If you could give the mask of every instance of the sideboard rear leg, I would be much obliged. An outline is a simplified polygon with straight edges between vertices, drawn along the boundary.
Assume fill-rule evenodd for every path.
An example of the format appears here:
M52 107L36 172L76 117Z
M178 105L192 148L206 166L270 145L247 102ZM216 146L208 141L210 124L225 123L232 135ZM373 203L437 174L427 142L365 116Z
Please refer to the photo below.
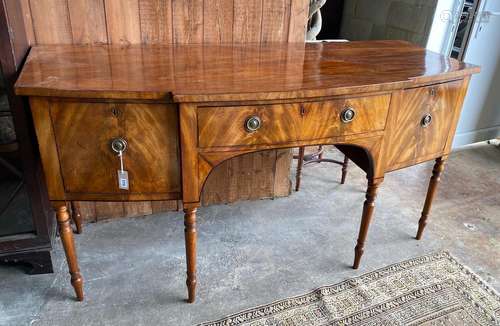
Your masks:
M420 240L422 237L424 229L427 223L427 219L432 205L432 202L436 192L438 183L440 182L440 176L444 169L445 162L444 158L441 157L436 159L435 164L433 168L432 175L430 179L427 193L424 205L422 212L421 217L418 224L418 229L416 237L417 240Z
M364 252L364 245L375 206L375 201L378 187L379 187L383 180L383 178L373 179L368 177L368 185L366 193L366 199L364 203L361 222L357 243L355 250L355 257L353 267L354 269L358 269L360 262L362 256Z
M66 204L61 205L56 207L56 216L59 228L59 232L66 257L69 270L71 277L71 283L74 289L78 301L83 301L84 296L83 291L83 279L80 273L77 258L73 236L73 231L70 222L70 218Z
M82 232L82 218L79 207L77 205L76 206L74 201L71 201L71 212L72 212L71 216L75 225L77 234L81 234Z
M188 303L192 303L195 301L196 287L197 282L196 277L196 244L197 240L196 221L196 215L197 207L189 206L187 208L185 204L184 208L185 242L186 250L187 278L186 282L188 289Z
M304 160L305 146L301 146L300 148L299 146L299 151L297 164L296 173L296 180L295 191L299 191L301 182L301 177L302 169L304 162Z
M342 166L341 184L345 184L346 176L347 176L348 168L349 159L345 154L344 159Z

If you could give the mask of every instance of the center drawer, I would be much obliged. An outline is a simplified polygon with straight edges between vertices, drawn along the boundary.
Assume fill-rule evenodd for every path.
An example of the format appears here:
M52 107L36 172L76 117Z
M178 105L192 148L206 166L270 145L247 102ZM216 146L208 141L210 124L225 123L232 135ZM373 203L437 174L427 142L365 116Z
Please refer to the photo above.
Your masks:
M310 102L286 104L215 107L199 107L198 112L198 140L200 148L228 146L278 144L301 141L326 139L332 137L384 130L391 94L341 99L317 102Z

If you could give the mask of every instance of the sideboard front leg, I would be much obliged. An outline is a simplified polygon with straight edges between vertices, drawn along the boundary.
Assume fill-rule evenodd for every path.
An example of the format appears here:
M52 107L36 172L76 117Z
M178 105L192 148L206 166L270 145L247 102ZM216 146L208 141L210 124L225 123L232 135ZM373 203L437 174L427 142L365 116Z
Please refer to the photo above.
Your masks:
M421 239L425 227L427 223L427 219L432 205L432 202L436 192L438 183L440 182L440 176L444 169L445 162L444 158L441 157L436 159L433 169L431 178L430 179L427 193L424 205L418 225L418 229L416 237L417 241Z
M383 178L374 179L370 178L368 180L368 185L366 193L366 198L364 203L360 228L356 247L355 248L355 257L353 267L356 270L359 266L361 258L364 252L364 245L375 206L375 201L378 187L379 187L383 180Z
M73 236L73 231L71 227L69 214L67 208L64 203L63 205L56 207L56 216L58 224L60 236L65 253L69 270L71 277L71 283L75 291L76 295L78 301L83 301L84 296L83 291L83 279L80 273L77 258Z
M197 280L196 279L196 244L197 240L196 221L196 215L197 207L184 207L185 242L186 250L187 278L186 282L188 289L188 303L192 303L195 301L196 287Z

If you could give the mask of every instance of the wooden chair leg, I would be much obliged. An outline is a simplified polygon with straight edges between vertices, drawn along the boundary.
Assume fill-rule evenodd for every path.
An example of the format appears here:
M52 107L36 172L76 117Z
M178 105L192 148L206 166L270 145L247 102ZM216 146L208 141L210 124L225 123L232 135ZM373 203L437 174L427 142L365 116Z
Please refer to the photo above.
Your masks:
M443 172L445 163L445 159L441 158L437 158L434 165L431 178L430 179L427 193L424 205L418 225L418 229L416 237L417 240L420 240L422 237L424 229L427 223L427 219L431 208L433 199L435 195L437 188L438 183L439 185L441 173Z
M188 290L188 303L192 303L195 301L196 287L197 282L196 277L196 245L197 241L196 220L196 215L197 207L184 207L185 241L186 251L187 273L187 278L186 282Z
M323 145L319 145L318 148L318 153L319 151L318 158L319 160L323 159Z
M378 187L379 187L383 180L383 177L378 179L368 179L368 185L366 193L366 199L364 203L361 222L357 243L355 250L355 257L353 267L354 269L358 269L360 262L362 256L364 252L364 244L367 236L368 230L372 217L375 206L375 201Z
M82 217L78 206L72 201L71 202L71 213L72 211L71 217L75 225L77 234L81 234L82 232Z
M342 169L341 184L344 184L346 179L347 174L348 164L349 160L347 156L344 156L344 160L342 165Z
M59 232L66 257L70 275L71 275L71 283L74 289L78 301L83 301L84 296L83 291L83 279L80 273L77 258L73 236L73 231L71 227L69 214L67 208L65 204L64 204L56 208L56 216L59 228Z
M301 179L301 173L304 162L304 158L305 148L304 146L300 147L299 146L299 151L297 167L296 174L296 182L295 191L299 191L300 187Z

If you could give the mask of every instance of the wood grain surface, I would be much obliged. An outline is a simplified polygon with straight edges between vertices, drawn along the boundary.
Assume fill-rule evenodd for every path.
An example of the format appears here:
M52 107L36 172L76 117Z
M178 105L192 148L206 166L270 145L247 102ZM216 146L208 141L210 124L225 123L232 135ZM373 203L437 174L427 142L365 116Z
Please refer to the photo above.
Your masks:
M293 42L304 42L309 4L308 0L125 0L19 0L23 15L19 22L25 26L26 37L31 45L50 44L114 44L125 47L129 44L208 43L258 43L272 40L273 35L279 35L276 39ZM222 202L230 202L248 197L246 192L239 194L239 188L233 187L231 193L224 189L218 189L215 185L232 177L223 173L217 173L208 180L206 203L214 203L216 197ZM269 174L261 197L288 195L290 182L267 171L263 174ZM257 167L249 166L247 160L255 161L251 158L238 158L233 162L224 162L220 169L227 172L232 171L235 175L254 174ZM82 216L87 220L94 221L106 216L96 214L95 204L91 202L80 202ZM268 158L266 164L278 166L277 174L288 174L289 164L274 161L278 157L282 157L287 151L280 150L280 156L276 150ZM121 203L101 204L99 207L104 205L111 210L109 214L116 216L125 211ZM151 207L177 209L176 200L162 205L155 202L151 203ZM158 71L166 78L173 75L173 67L158 67ZM244 190L251 184L246 178L232 181L242 185ZM140 215L147 214L150 210L146 207L142 213L140 209L145 207L138 204L137 210L129 210ZM119 71L121 67L112 65L107 70L108 74ZM107 214L108 210L97 209L98 213ZM245 171L238 170L237 166L245 166ZM255 162L259 162L260 156L256 156ZM254 192L254 196L259 196L259 192ZM278 14L278 21L273 15ZM281 168L288 170L282 173Z
M390 141L386 151L386 162L389 170L396 169L413 164L444 151L454 119L457 101L461 100L460 92L464 81L457 81L424 87L410 89L399 92L394 95L392 104L393 108L389 120L390 127L387 132L387 137ZM433 119L428 127L422 127L422 118L428 113ZM411 143L415 146L407 146Z
M33 48L16 86L18 95L132 99L149 99L162 100L174 97L173 101L190 102L260 100L319 97L366 92L394 90L461 78L478 71L477 67L426 50L403 41L362 41L358 42L317 44L282 44L276 43L258 46L252 45L206 45L150 46L140 45L124 47L114 46L45 46ZM175 75L165 76L164 71L173 71Z
M72 236L68 236L69 220L65 205L68 200L135 200L139 203L95 203L95 211L111 216L154 212L150 200L181 199L185 214L188 302L194 302L196 294L196 209L200 206L203 191L210 175L234 175L233 165L222 165L236 158L254 168L273 169L266 164L270 149L277 150L314 145L333 144L366 173L368 182L353 267L359 267L375 205L376 192L386 172L437 158L419 224L418 239L422 236L445 159L448 155L470 76L480 68L437 55L404 42L392 41L370 41L343 44L277 45L210 45L99 47L95 48L58 46L34 49L18 83L17 93L29 95L51 200L60 213L58 217L73 285L78 299L84 299ZM120 190L114 173L119 167L117 156L109 148L110 141L118 137L126 139L129 147L125 153L125 164L130 176L130 190ZM260 190L259 183L275 185L276 181L265 175L242 175L243 184L228 182L214 184L230 191L234 188L249 192ZM112 78L94 69L107 60L103 70L113 71ZM174 71L173 76L161 77L156 71ZM99 63L85 66L89 58ZM250 128L249 119L259 122ZM351 119L346 119L345 113L351 111ZM242 172L246 166L236 166Z
M50 113L58 149L62 175L67 193L101 194L132 194L175 193L179 194L181 189L180 182L178 125L177 109L174 105L160 104L117 104L50 101ZM111 150L110 144L114 138L122 138L127 141L127 148L123 154L124 168L129 173L130 190L119 190L117 172L120 168L120 161L116 153ZM163 171L159 175L156 171Z
M336 136L383 130L385 125L390 99L390 94L355 98L348 98L330 101L252 106L224 107L202 107L198 109L198 143L201 148L227 146L272 144L331 138ZM259 117L262 126L255 132L250 132L245 129L245 121L252 117ZM353 121L347 123L341 122L341 112L347 108L351 108L356 112Z
M31 44L97 44L106 43L123 45L145 43L204 43L291 42L304 42L309 4L309 0L20 0L23 12L23 22Z

